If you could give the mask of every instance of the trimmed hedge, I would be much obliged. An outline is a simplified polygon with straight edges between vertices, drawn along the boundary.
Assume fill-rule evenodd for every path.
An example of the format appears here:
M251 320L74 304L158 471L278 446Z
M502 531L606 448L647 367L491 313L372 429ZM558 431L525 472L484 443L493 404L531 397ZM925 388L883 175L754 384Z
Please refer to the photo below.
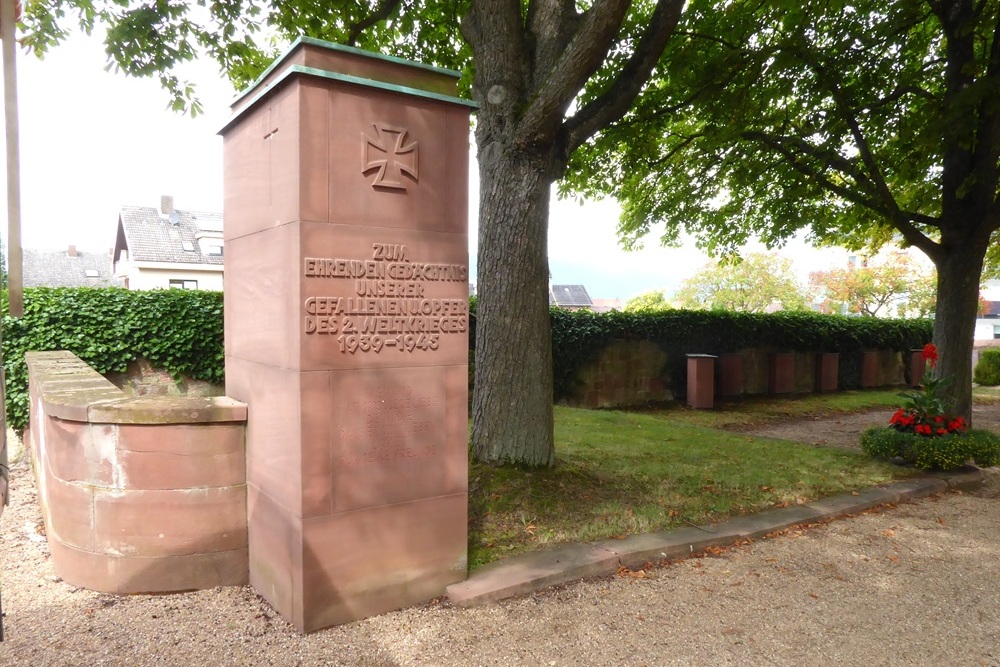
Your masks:
M862 352L866 350L892 350L904 353L911 349L921 347L932 339L932 321L927 319L886 319L851 317L802 312L763 314L723 311L699 311L677 310L649 312L620 312L598 313L553 309L551 314L556 398L573 397L579 372L584 365L596 359L604 347L612 340L646 340L659 346L669 357L663 376L675 395L684 395L686 355L692 353L717 355L752 348L767 348L782 352L840 352L839 373L841 388L859 387Z
M971 460L983 468L1000 464L1000 436L990 431L971 429L965 432L933 437L927 437L889 427L878 427L865 430L861 436L861 447L868 455L881 460L901 459L923 470L951 470L961 467Z
M839 352L839 385L844 388L859 388L862 353L868 350L893 350L905 354L932 341L933 320L927 319L891 319L830 315L808 312L782 312L767 314L726 311L679 310L597 313L552 308L550 312L552 335L555 399L574 397L578 383L578 375L585 365L597 359L601 351L613 340L649 341L659 346L669 357L663 376L676 396L686 392L686 355L692 353L717 355L752 348L767 348L783 352ZM470 306L470 350L475 348L475 297Z
M129 362L142 357L176 376L219 383L224 379L222 293L193 290L132 291L116 288L29 288L25 290L25 316L20 319L4 318L3 351L6 376L8 425L16 429L24 428L28 419L26 350L67 350L74 353L100 373L123 372ZM671 379L676 396L684 393L686 353L720 354L750 348L769 348L778 351L807 352L835 351L840 353L840 386L847 388L859 386L862 351L869 349L907 351L931 341L931 320L898 320L838 316L799 312L760 314L720 311L591 312L551 309L555 399L573 396L579 373L611 340L649 340L669 355L663 379ZM470 299L470 346L474 348L476 299Z
M16 319L7 316L7 299L3 299L3 350L8 426L19 430L25 428L28 418L28 378L24 353L28 351L69 350L101 373L124 372L128 363L142 357L178 378L182 376L218 383L224 380L223 317L222 293L196 290L169 290L133 291L117 288L27 288L24 294L24 317Z
M974 371L974 382L980 385L987 386L995 386L1000 385L1000 349L990 348L982 351Z

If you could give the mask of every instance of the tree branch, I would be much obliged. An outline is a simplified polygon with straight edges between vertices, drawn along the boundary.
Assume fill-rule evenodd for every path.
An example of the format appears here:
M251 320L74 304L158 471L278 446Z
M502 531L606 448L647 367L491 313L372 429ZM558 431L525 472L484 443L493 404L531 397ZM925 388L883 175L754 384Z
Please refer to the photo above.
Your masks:
M849 128L856 147L868 173L864 178L871 186L881 205L868 205L871 209L886 215L893 224L910 244L923 250L933 260L939 251L939 246L912 225L913 214L904 214L889 187L858 120L854 108L838 83L825 68L807 53L798 52L804 63L815 71L833 98L837 111ZM921 216L929 224L935 224L932 218Z
M547 78L543 79L537 89L537 93L523 114L517 136L517 142L524 145L535 144L545 144L554 138L566 109L593 73L598 70L615 39L630 6L629 0L599 0L583 13L577 30L552 67Z
M604 93L590 102L564 123L564 149L567 156L601 128L621 118L628 110L642 89L659 59L678 22L685 0L659 0L647 26L631 56L616 79Z
M998 162L1000 162L1000 110L996 105L995 93L983 95L979 105L979 123L976 135L977 140L972 160L973 170L977 177L977 197L982 204L989 207L995 199L998 181ZM996 91L1000 86L1000 15L998 15L993 32L993 38L985 75L977 84Z
M533 86L538 87L547 79L553 67L580 27L582 16L577 12L574 0L530 0L527 12L526 24L528 32L533 38L533 61L534 77Z
M879 202L875 199L865 197L858 191L835 183L826 176L822 171L803 161L800 156L803 152L824 163L826 158L834 158L830 155L822 156L816 154L815 148L794 137L776 137L762 132L748 131L741 134L742 138L760 143L782 156L787 164L810 180L814 180L823 188L846 200L883 214L886 212L879 207ZM856 180L858 175L852 167L850 171L839 169Z
M395 10L399 5L402 0L383 0L373 12L349 27L346 42L347 46L355 46L358 39L364 31L378 23L387 19Z
M518 91L524 90L525 82L524 69L529 66L529 55L524 42L520 4L519 0L475 0L460 25L460 32L473 49L476 68L474 84L483 89L478 91L477 99L485 95L490 86L511 86ZM519 94L503 95L508 101L517 98Z
M852 189L835 183L818 170L801 160L800 153L811 147L813 157L822 160L815 152L815 147L794 138L784 137L775 137L759 132L744 132L743 136L748 139L762 143L781 155L791 167L806 177L815 181L824 189L854 204L862 206L886 216L889 212L882 208L880 199L866 197ZM890 221L908 243L924 252L933 260L940 254L940 246L925 235L910 222L917 221L936 226L940 224L936 219L920 214L905 213L894 207L895 215L889 216ZM859 174L852 168L847 174L854 178Z

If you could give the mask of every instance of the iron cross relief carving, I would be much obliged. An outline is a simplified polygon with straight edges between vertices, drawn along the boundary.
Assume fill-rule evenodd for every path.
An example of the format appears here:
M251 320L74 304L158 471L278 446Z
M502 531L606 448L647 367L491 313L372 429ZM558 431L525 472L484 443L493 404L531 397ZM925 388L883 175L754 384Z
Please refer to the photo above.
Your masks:
M407 185L403 178L405 173L414 183L418 183L418 145L416 141L407 141L408 130L379 123L373 123L374 137L362 131L363 151L363 163L362 174L366 175L377 170L372 187L407 191Z

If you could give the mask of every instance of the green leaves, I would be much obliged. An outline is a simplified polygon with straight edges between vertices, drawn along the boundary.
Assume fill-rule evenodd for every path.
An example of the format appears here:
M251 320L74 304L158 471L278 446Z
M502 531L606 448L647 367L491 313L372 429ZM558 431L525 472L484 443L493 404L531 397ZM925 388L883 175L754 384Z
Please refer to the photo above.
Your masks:
M684 393L686 355L690 353L719 354L753 348L803 352L836 351L840 353L841 386L851 388L859 385L862 352L867 349L897 350L904 353L931 340L931 320L900 320L850 317L817 314L812 312L779 312L772 314L720 311L667 310L653 311L595 313L588 311L567 311L553 307L551 314L554 383L556 399L575 395L578 374L584 365L595 360L611 340L650 341L664 351L669 357L663 374L674 383L673 390L677 393Z
M996 140L978 120L995 111L1000 68L986 69L1000 6L986 1L970 22L946 37L940 22L920 0L893 2L731 2L722 7L712 0L692 0L660 63L657 79L649 84L631 114L576 154L562 191L617 198L624 205L620 229L625 245L633 244L660 222L667 223L663 242L672 244L681 228L697 237L701 246L717 255L728 254L756 235L770 247L807 228L817 240L859 247L886 242L885 227L912 226L934 242L939 225L966 225L968 220L941 220L947 197L995 196L997 183ZM974 150L983 156L978 168L960 152ZM948 170L967 169L950 180L941 177ZM948 79L961 70L964 80L960 85ZM974 43L950 49L970 35Z
M25 292L25 316L18 319L7 317L4 298L3 346L8 423L11 428L20 429L26 427L28 411L26 351L69 350L101 373L125 371L129 362L142 357L178 378L182 376L218 383L224 379L222 293L188 290L131 291L117 288L27 288Z
M790 259L769 253L752 253L745 258L723 263L711 262L684 281L674 298L676 305L683 308L756 312L765 312L775 304L785 311L803 310L807 308L806 293L795 277Z

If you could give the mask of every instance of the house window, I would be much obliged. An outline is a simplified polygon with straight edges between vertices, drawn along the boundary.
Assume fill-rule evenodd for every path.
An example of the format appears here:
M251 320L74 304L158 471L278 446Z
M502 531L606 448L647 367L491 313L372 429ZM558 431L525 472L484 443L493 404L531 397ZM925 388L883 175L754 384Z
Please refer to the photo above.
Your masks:
M91 269L86 269L85 272L85 276L88 278L97 278L99 277L99 273L97 270Z
M182 247L184 251L189 252L194 252L195 248L192 242L185 239L182 243Z
M190 289L198 289L198 285L197 280L175 279L169 279L169 288Z
M993 338L996 339L1000 339L1000 326L996 325L994 325L993 330Z

